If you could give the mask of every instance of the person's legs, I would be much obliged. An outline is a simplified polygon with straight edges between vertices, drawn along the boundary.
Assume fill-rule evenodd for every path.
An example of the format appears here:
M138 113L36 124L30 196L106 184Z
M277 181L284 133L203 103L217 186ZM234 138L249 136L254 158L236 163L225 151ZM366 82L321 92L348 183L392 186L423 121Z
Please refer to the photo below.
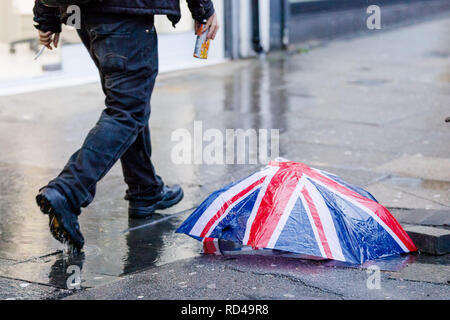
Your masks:
M147 126L138 136L134 143L125 153L121 159L123 172L128 188L125 199L129 201L129 217L135 219L143 219L152 215L156 210L169 208L183 199L183 191L179 185L168 187L164 185L160 177L156 175L155 171L151 162L151 148L149 127Z
M128 186L126 197L127 200L136 199L143 197L151 197L160 193L162 189L163 185L162 179L156 175L155 170L151 161L151 149L150 130L148 124L139 134L135 141L124 154L121 158L121 163L125 181Z
M121 159L126 182L129 186L126 199L130 201L129 214L131 218L145 218L151 215L155 210L168 208L178 203L183 197L183 192L180 186L167 187L155 173L151 160L151 148L148 122L150 115L150 100L158 70L158 61L157 38L152 19L134 16L111 15L107 17L108 22L103 24L84 22L79 34L99 70L103 89L106 96L105 103L106 107L96 125L89 133L81 149L74 154L58 177L42 188L36 198L37 203L43 213L48 214L50 221L50 231L56 239L62 242L67 241L78 249L82 248L84 243L77 217L81 212L81 208L89 205L95 196L96 184L111 168L117 160ZM103 15L99 19L105 20L107 16Z
M121 162L125 181L128 187L126 198L131 199L150 196L160 193L163 185L162 179L156 173L153 165L151 161L151 155L152 151L151 147L150 130L148 123L146 127L142 130L133 144L128 149L121 158ZM89 34L84 29L77 30L80 38L89 52L91 52ZM156 50L151 58L157 68L158 65L158 56ZM105 87L105 76L100 72L100 75L103 91L107 94ZM91 55L92 59L100 70L100 65L95 55ZM154 29L148 29L152 32L156 32Z
M72 156L60 175L49 183L48 187L56 189L65 195L75 210L88 206L95 196L96 184L110 169L118 159L123 157L124 171L127 181L131 181L131 185L138 185L145 182L144 186L162 189L162 181L156 177L150 161L149 138L146 146L146 135L150 113L150 99L158 69L157 52L157 37L153 27L147 23L148 19L141 18L125 19L118 15L117 22L102 24L86 24L80 34L87 47L99 68L106 97L106 107L95 127L91 130L82 147ZM139 162L144 158L144 163ZM130 177L139 177L134 179Z

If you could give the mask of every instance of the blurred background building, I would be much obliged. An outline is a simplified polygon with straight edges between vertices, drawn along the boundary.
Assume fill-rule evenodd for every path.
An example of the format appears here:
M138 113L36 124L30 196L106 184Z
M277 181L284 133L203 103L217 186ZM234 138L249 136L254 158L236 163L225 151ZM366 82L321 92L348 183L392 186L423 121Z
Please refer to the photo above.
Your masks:
M211 48L210 57L207 61L196 60L192 56L195 39L193 23L184 0L182 0L183 19L174 29L164 16L157 17L156 26L159 36L160 66L161 72L200 67L222 62L228 59L246 58L273 50L290 48L288 45L372 31L367 29L366 22L368 15L366 11L369 5L378 5L382 10L382 23L383 29L400 24L410 23L418 19L450 9L450 0L263 0L214 0L222 27L221 31ZM32 19L32 8L35 0L1 0L0 6L0 95L17 93L55 87L74 85L98 80L98 75L85 50L80 43L73 28L65 27L62 37L62 49L52 51L46 50L43 56L37 61L32 60L39 47Z

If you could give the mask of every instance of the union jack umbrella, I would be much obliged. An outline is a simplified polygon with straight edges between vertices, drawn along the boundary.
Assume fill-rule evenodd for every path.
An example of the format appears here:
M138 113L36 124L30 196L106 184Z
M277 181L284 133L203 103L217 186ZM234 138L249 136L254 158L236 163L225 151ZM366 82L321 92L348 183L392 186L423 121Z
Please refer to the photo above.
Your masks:
M338 177L327 172L309 167L305 164L288 161L274 161L260 171L215 192L206 199L178 229L176 233L184 233L198 240L203 241L206 252L214 252L217 248L217 239L234 242L243 246L248 246L254 249L272 249L347 262L361 264L368 260L416 251L417 249L405 231L387 209L378 203L371 194L360 188L347 183Z

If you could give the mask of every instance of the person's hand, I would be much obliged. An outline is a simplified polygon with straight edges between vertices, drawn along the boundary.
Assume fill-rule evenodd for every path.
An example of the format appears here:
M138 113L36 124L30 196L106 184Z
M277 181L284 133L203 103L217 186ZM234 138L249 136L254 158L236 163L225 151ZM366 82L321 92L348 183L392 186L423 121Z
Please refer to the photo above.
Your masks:
M54 33L50 31L46 32L38 31L39 33L39 38L40 44L44 45L46 47L51 50L53 49L52 46L52 42L54 46L56 48L57 48L59 43L60 38L60 34L58 33Z
M214 40L216 36L218 31L220 28L218 20L216 13L214 13L207 21L205 28L208 32L207 39ZM200 26L200 23L196 21L195 26L195 28L197 31Z

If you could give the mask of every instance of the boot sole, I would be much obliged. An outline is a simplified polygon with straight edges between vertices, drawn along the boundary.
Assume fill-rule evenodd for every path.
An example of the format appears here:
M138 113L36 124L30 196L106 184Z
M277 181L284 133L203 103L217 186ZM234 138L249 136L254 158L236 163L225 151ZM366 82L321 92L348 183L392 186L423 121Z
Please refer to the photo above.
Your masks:
M155 204L150 206L137 209L138 208L129 208L129 217L132 219L145 219L149 217L153 214L154 214L156 210L160 210L167 209L178 204L184 197L184 193L182 189L180 193L173 199L165 201L161 201L156 203Z
M38 205L42 213L49 216L49 223L50 231L53 237L58 241L64 244L67 243L71 246L74 242L69 235L67 231L62 225L54 208L49 200L43 195L39 194L36 198L37 205Z

